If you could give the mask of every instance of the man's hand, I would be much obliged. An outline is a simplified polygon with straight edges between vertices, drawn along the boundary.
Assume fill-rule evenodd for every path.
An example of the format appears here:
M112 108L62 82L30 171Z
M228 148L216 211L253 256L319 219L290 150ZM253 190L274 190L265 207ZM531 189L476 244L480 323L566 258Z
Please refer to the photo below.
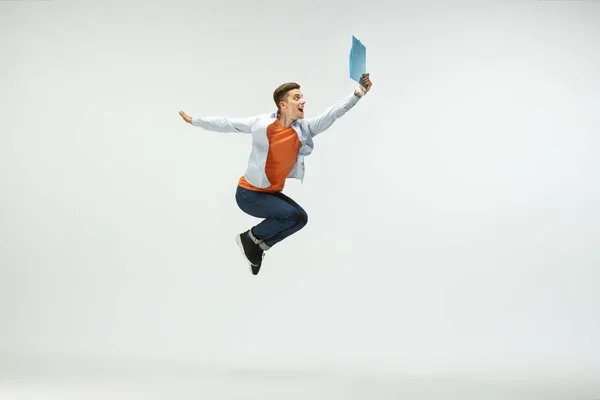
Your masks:
M184 112L183 111L179 111L179 113L181 116L186 122L191 124L192 120L192 117L188 115Z
M370 80L370 75L369 73L365 73L362 77L361 82L362 80L362 85L360 85L360 90L366 94L368 93L372 85L372 83ZM355 92L356 96L361 97L362 97L362 95L357 89Z
M362 83L361 88L365 94L369 91L372 85L372 83L370 79L370 75L369 73L365 73L362 78Z

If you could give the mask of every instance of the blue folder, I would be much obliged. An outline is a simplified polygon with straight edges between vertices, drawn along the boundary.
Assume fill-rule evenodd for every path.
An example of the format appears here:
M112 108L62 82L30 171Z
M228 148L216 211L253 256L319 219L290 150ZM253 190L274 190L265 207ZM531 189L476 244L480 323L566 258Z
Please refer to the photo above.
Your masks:
M354 36L352 36L352 45L350 53L349 65L350 69L350 77L357 82L362 85L361 78L366 72L366 47Z

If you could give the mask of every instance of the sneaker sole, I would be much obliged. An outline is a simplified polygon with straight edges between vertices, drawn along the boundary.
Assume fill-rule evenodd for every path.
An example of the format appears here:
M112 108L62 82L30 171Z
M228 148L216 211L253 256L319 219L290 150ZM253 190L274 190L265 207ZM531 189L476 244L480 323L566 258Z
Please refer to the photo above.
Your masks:
M253 264L247 258L239 235L236 235L236 242L244 258L245 259L246 259L249 265L249 269L252 275L253 272L252 269Z

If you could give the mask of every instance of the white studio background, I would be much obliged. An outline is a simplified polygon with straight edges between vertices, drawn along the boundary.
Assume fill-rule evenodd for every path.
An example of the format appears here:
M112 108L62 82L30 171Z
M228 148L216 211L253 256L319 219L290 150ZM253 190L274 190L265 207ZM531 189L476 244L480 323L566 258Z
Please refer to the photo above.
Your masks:
M1 63L0 210L0 361L4 372L81 360L103 363L186 364L207 368L470 372L600 373L599 251L600 1L383 2L103 1L0 1ZM352 34L365 43L374 87L365 99L316 140L304 183L290 180L286 189L310 214L307 228L268 252L260 275L251 276L233 238L257 221L238 210L233 193L250 151L249 135L212 133L184 124L177 111L195 115L248 116L273 110L272 92L281 82L298 81L306 97L308 117L317 114L356 88L347 74Z

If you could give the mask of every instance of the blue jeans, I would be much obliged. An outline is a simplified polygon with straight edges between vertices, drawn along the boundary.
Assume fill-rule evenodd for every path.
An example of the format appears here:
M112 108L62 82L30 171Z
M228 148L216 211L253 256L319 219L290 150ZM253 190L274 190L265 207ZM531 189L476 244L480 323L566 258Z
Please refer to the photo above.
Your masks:
M238 186L236 192L236 202L241 210L250 215L259 218L265 219L251 229L252 234L259 240L263 241L261 247L266 250L291 235L303 228L308 223L308 217L306 211L292 199L280 192L272 193L254 191Z

